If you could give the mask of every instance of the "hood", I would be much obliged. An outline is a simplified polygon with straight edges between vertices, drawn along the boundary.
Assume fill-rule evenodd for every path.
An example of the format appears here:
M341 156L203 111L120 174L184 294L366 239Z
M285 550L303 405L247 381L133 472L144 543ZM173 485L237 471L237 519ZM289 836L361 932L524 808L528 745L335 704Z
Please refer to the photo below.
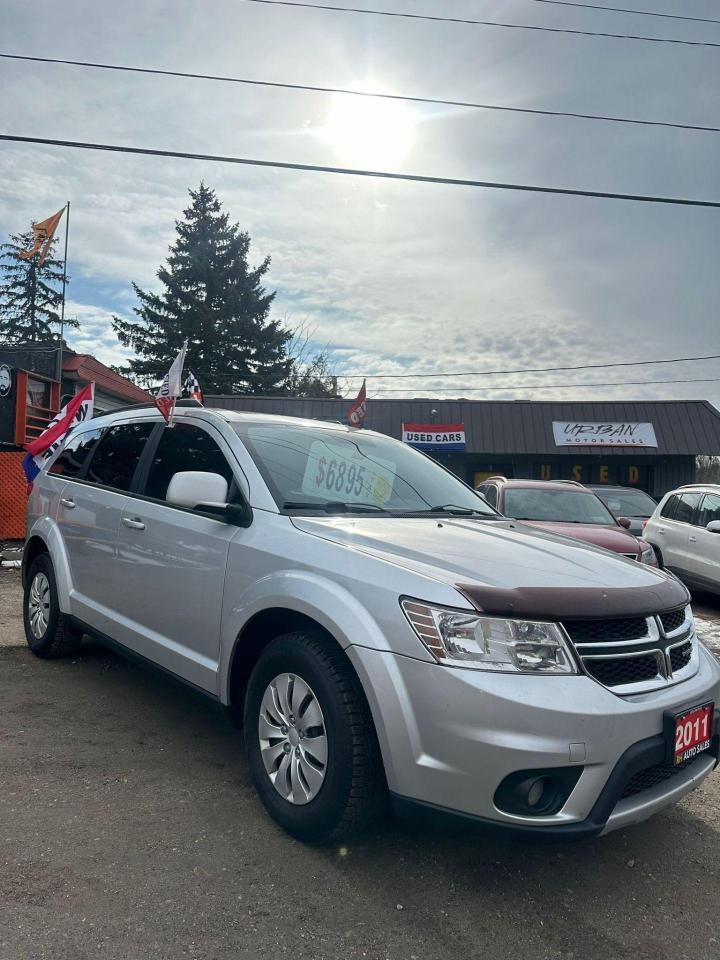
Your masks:
M582 541L618 553L639 555L640 549L637 538L627 530L615 525L606 525L558 522L554 521L523 521L530 526L563 536Z
M622 599L631 593L645 599L654 612L688 603L687 590L670 575L651 567L618 557L579 541L572 541L515 521L482 521L462 518L318 517L307 518L294 516L291 521L297 529L451 585L464 591L469 598L478 587L486 591L482 609L489 609L488 593L502 597L506 607L514 596L562 591L583 597L585 616L592 616L596 604L588 601L597 596L600 608L606 609L606 597L613 595L625 612Z

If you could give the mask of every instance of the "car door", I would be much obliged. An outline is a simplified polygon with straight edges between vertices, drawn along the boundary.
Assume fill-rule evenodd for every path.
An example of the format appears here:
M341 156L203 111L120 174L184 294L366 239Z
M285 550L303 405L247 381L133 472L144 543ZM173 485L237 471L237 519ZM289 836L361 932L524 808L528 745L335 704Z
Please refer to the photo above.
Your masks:
M692 574L695 557L690 556L688 549L688 541L692 531L694 518L702 496L700 492L684 492L673 495L663 507L655 529L665 565L679 573Z
M720 533L709 532L706 525L711 522L720 520L720 495L709 493L704 495L696 514L696 522L688 538L688 571L696 576L701 583L706 582L710 585L720 585Z
M85 432L71 439L47 472L66 481L60 493L57 521L69 564L72 584L70 602L72 614L84 623L104 633L109 632L117 609L116 577L117 539L121 511L145 445L154 427L151 422L127 422Z
M178 421L170 428L161 425L142 470L144 478L125 503L120 520L117 589L123 616L117 625L117 639L138 653L205 690L216 693L224 580L230 541L242 532L238 527L188 509L169 504L165 498L171 478L176 472L197 470L222 474L228 482L231 497L236 482L230 454L221 435L210 425Z

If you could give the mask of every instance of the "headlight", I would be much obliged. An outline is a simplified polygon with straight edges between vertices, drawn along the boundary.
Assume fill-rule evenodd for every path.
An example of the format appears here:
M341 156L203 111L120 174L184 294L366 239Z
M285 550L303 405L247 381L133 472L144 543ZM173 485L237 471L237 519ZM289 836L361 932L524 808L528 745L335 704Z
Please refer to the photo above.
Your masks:
M401 605L406 617L421 641L433 656L444 665L505 672L570 674L578 672L559 626L553 623L491 618L472 613L432 606L409 599L402 599Z
M644 545L641 549L640 558L640 562L652 565L657 565L657 562L655 552L652 546L648 545Z

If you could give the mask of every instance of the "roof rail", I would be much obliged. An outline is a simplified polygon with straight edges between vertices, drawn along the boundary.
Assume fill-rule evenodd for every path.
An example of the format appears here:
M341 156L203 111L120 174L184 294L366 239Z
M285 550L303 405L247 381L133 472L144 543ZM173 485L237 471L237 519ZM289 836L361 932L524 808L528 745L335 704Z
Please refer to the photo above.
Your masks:
M494 480L502 480L504 481L508 479L508 478L502 475L494 475L489 477L488 477L481 481L483 483L488 482Z
M155 404L152 400L144 403L133 404L108 410L97 416L104 416L124 412L151 408L155 408ZM176 408L203 408L204 405L197 400L190 398L184 399L177 399L175 404Z

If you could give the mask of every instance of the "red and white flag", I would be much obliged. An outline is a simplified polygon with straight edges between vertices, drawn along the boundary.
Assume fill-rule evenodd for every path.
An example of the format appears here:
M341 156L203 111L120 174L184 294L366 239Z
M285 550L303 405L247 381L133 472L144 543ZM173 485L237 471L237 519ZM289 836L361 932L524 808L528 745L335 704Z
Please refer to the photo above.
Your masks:
M171 421L176 399L182 396L183 388L182 376L187 346L186 340L167 373L155 397L155 404L169 425Z
M26 445L27 454L21 463L28 482L28 492L32 487L33 482L45 463L56 451L71 427L92 417L93 411L94 382L86 386L64 406L40 436Z
M362 427L367 412L366 385L364 380L356 399L348 412L347 416L349 425L353 427Z

